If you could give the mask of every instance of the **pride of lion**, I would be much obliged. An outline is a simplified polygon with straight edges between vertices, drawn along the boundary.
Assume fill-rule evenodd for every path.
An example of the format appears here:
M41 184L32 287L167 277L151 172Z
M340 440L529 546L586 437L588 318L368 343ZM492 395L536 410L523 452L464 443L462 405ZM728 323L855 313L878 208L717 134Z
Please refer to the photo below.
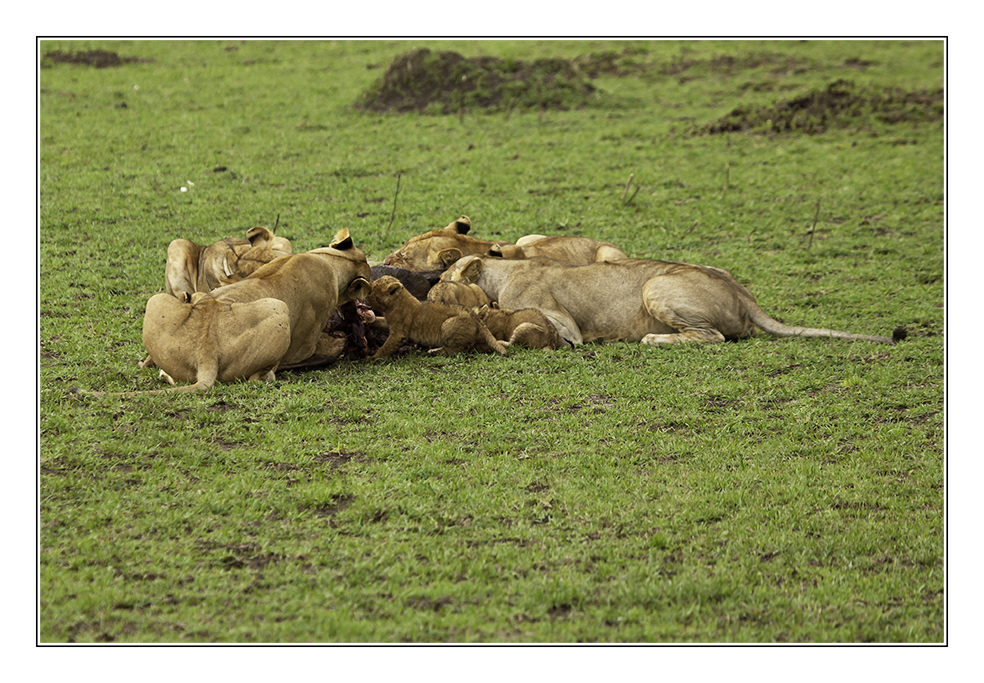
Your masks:
M346 228L339 231L328 246L296 254L290 241L261 226L249 229L245 238L228 238L204 247L184 239L173 240L166 251L165 290L147 301L142 338L148 354L141 367L156 366L172 388L114 395L207 390L215 384L244 380L273 381L279 369L327 363L344 357L347 344L361 350L351 357L383 358L416 347L447 354L473 350L506 354L510 345L551 350L593 341L624 341L654 344L722 341L749 337L758 329L779 337L820 337L893 344L906 336L901 326L890 337L784 325L766 314L749 291L725 270L709 266L631 258L611 242L576 236L527 235L513 242L484 240L470 235L471 220L463 215L446 227L415 236L373 268Z

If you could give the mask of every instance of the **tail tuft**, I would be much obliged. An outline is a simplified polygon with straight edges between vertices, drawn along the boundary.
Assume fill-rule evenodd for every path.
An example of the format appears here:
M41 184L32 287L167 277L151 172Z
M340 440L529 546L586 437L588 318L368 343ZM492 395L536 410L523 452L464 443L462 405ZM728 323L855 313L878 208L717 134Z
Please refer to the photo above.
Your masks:
M906 326L899 326L892 332L892 342L893 344L906 339L908 334Z

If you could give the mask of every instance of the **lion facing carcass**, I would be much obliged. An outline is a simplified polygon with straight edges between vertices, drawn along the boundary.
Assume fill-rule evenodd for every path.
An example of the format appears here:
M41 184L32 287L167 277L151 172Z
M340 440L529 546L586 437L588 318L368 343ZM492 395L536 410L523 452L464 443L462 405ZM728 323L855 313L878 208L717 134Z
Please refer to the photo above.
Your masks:
M328 319L339 305L368 296L370 271L365 255L355 247L347 229L342 229L329 246L277 259L263 266L247 278L216 289L207 294L196 293L188 304L167 293L157 294L148 301L144 318L143 341L151 359L172 380L194 383L161 391L184 391L207 390L216 382L231 382L239 379L272 380L278 366L302 361L313 355Z
M477 285L493 300L506 309L534 308L542 312L554 325L562 338L573 344L594 340L620 340L656 344L688 342L718 342L749 337L756 328L779 337L822 337L892 343L905 336L904 328L898 328L892 338L823 329L787 326L771 318L758 306L750 292L728 272L714 267L640 259L630 259L576 266L559 263L548 259L509 259L469 256L457 261L442 277L449 281Z

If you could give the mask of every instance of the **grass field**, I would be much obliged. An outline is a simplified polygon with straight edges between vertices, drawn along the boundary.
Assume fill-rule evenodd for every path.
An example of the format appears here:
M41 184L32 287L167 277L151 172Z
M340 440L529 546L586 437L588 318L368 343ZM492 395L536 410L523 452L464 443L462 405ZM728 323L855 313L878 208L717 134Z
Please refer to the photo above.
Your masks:
M44 642L543 642L936 643L944 641L944 294L943 41L816 41L598 42L42 41L40 79L40 456L39 641ZM342 226L377 261L414 235L446 224L465 213L478 237L514 240L527 233L582 235L613 241L632 256L706 264L730 270L773 316L787 323L883 335L904 324L910 337L896 346L759 336L739 343L661 348L614 342L552 352L513 349L507 357L413 355L376 363L342 362L321 371L281 374L275 384L220 384L206 394L109 399L75 391L159 389L154 372L140 369L143 306L162 290L166 244L178 236L206 243L276 222L298 251L325 245ZM582 101L550 96L557 83L543 77L491 107L464 93L405 114L359 108L397 57L421 46L509 63L563 57L592 88ZM93 49L123 58L103 68L78 62Z

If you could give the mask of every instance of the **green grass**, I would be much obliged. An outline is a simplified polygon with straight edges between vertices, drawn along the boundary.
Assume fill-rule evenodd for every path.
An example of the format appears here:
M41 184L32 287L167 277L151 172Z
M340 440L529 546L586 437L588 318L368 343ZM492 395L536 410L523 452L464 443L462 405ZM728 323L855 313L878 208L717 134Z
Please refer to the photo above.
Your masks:
M859 88L939 89L943 82L941 41L675 42L149 42L42 41L41 51L103 49L144 60L104 69L44 61L40 74L40 641L45 642L940 642L945 640L943 542L943 123L937 120L890 123L867 116L819 135L762 133L692 134L739 106L771 106L848 78ZM579 234L613 241L631 255L714 265L734 272L772 315L788 323L884 335L905 324L911 337L895 347L761 336L740 343L662 348L616 343L555 352L512 350L509 356L406 357L375 363L341 363L322 371L281 375L276 384L221 384L205 395L103 399L72 393L73 388L116 391L158 388L154 372L139 369L143 305L162 288L165 247L176 236L207 242L278 220L298 251L322 246L343 226L372 259L380 259L413 235L445 224L468 214L479 237L515 239L526 233ZM617 52L622 73L595 76L599 97L583 109L388 115L361 113L353 106L396 56L419 46L520 60ZM395 221L388 228L398 174L400 185Z

